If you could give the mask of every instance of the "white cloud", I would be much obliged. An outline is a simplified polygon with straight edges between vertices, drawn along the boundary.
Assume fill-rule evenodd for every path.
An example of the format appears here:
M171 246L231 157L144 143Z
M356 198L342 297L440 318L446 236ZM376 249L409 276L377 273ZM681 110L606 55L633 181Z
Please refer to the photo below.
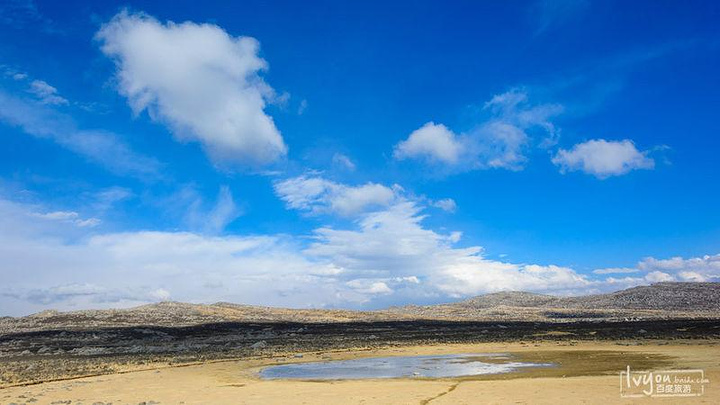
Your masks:
M385 207L392 203L396 197L396 190L386 186L374 183L368 183L358 186L349 186L330 181L320 177L304 176L297 177L274 182L275 193L287 204L288 208L305 211L312 214L335 213L346 216L356 215L367 210Z
M702 282L711 281L711 279L704 275L697 272L689 271L678 272L679 279L683 281ZM717 274L714 278L718 279Z
M720 254L715 255L707 255L700 257L685 259L681 257L675 257L668 259L664 259L646 258L638 264L638 269L647 272L661 272L673 274L678 280L687 281L715 281L720 280Z
M68 229L32 215L37 208L0 199L0 225L5 229L20 229L15 233L0 234L0 276L5 281L0 293L0 304L6 313L25 313L50 307L64 309L123 306L155 301L170 296L177 300L197 302L231 301L254 304L305 307L339 306L352 307L427 301L449 296L462 296L505 288L558 290L558 288L582 289L588 284L580 276L572 277L552 267L542 271L532 267L484 260L479 247L457 248L452 246L459 241L459 233L441 234L423 227L422 208L410 201L398 202L383 210L361 215L359 222L351 229L318 228L313 234L312 242L308 245L304 236L211 236L187 232L134 231L114 233L68 234ZM161 288L165 293L152 295Z
M653 159L648 157L648 151L638 151L634 144L631 140L613 141L607 141L603 139L597 139L574 145L571 150L560 149L552 160L555 165L559 166L562 173L579 170L592 175L600 179L604 179L608 177L624 175L633 170L654 168L655 163Z
M41 80L34 80L30 83L30 87L29 91L37 97L41 103L45 104L58 105L68 105L68 100L58 95L58 92L56 88Z
M23 300L36 305L54 305L69 302L85 302L92 305L115 304L119 302L145 302L164 301L170 298L169 292L161 288L153 290L146 288L109 288L87 283L75 283L42 288L31 289L23 291L7 291L0 294L10 298Z
M33 216L35 208L0 199L0 227L18 231L0 233L0 277L4 280L0 292L0 305L3 315L26 313L52 307L60 309L130 306L169 298L197 302L231 301L258 304L306 307L328 305L351 305L364 300L365 296L344 285L345 280L337 281L338 269L326 262L314 262L303 256L295 241L282 236L210 236L187 232L157 232L141 231L110 233L79 234L60 224ZM214 281L222 281L222 286L210 289L200 287Z
M63 147L105 167L112 172L119 174L127 174L144 178L154 178L159 175L160 163L155 159L136 153L115 134L107 131L91 129L87 130L78 128L74 120L69 115L61 113L47 106L34 101L21 99L6 93L0 90L0 121L12 126L18 127L28 134L35 137L52 140Z
M463 152L466 140L458 136L442 124L436 124L432 122L428 122L420 128L412 132L406 140L397 144L393 154L395 158L401 160L411 158L424 158L432 162L437 162L450 165L454 165L458 163Z
M199 141L213 160L220 162L255 165L273 162L286 154L287 148L271 117L265 111L266 103L276 98L275 92L258 74L267 68L267 63L258 56L259 42L252 37L234 37L216 25L187 22L177 24L170 22L164 24L145 14L133 14L123 11L102 27L97 34L103 53L116 61L119 90L126 97L135 113L147 110L152 119L167 124L177 139Z
M390 294L394 292L386 283L382 281L367 280L359 279L355 279L357 280L352 280L346 283L347 286L360 293L367 294Z
M53 211L55 212L41 213L34 213L33 215L39 218L48 220L59 221L73 224L79 227L93 227L99 225L101 222L101 220L97 218L87 218L85 219L81 218L79 213L72 211Z
M487 158L484 165L491 168L502 168L516 171L522 170L527 159L524 150L529 140L527 134L521 129L514 125L499 121L487 123L481 130L486 136L486 140L485 145Z
M358 228L353 230L324 227L315 230L315 241L304 251L307 255L333 261L337 266L356 276L372 274L379 278L418 276L427 272L428 267L445 260L451 251L446 249L450 243L449 236L438 234L421 226L421 222L424 218L420 213L421 209L413 202L405 201L393 205L384 210L373 212L365 215L357 222ZM466 251L470 254L476 250Z
M307 256L328 260L343 270L347 277L370 279L369 275L384 282L393 277L424 281L415 287L427 295L447 295L457 297L502 290L552 291L556 292L583 291L593 286L586 277L576 273L571 269L555 266L522 265L483 259L481 247L456 248L452 246L460 241L457 233L440 234L422 226L423 216L420 208L414 202L406 201L394 205L385 210L365 215L358 223L359 228L355 230L340 230L326 227L315 230L316 241L304 251Z
M223 186L220 190L215 207L214 206L207 217L208 226L212 231L217 232L223 229L240 215L240 212L233 199L233 197L228 186Z
M597 269L593 270L593 274L598 274L602 275L607 274L622 274L635 273L639 272L639 270L634 268L605 268L601 269Z
M213 236L194 232L166 231L88 232L80 227L65 227L61 221L78 218L72 211L57 211L0 199L0 229L12 229L16 231L0 233L0 276L3 280L0 295L2 314L21 314L48 308L68 309L127 306L167 299L194 302L228 301L251 304L298 307L335 307L368 308L398 304L434 302L503 290L518 290L562 294L575 294L612 290L660 281L677 280L717 280L720 267L720 255L697 258L645 259L638 266L640 277L596 279L564 266L515 263L486 259L480 246L461 247L461 234L457 232L438 233L424 225L424 208L419 202L400 197L384 208L356 214L358 218L344 228L325 226L316 229L309 235L235 235Z
M116 204L130 199L134 197L134 193L129 189L117 186L113 186L90 194L90 198L94 201L92 205L95 210L101 213L103 213L111 209Z
M38 217L46 219L55 220L72 220L76 219L80 215L76 212L66 211L56 211L52 212L43 214L36 214Z
M593 283L585 276L577 273L572 269L558 266L520 265L483 259L478 256L466 258L455 265L445 269L445 277L442 281L441 289L457 297L504 290L553 292L562 294L583 292L594 287Z
M347 156L343 154L339 153L335 153L332 158L332 162L334 165L349 171L356 171L356 164Z
M300 103L298 107L297 114L299 115L303 115L307 109L308 105L308 104L307 100L303 99Z
M720 254L717 255L707 255L700 257L685 259L681 257L675 257L668 259L645 258L637 264L636 268L632 269L628 268L618 269L617 273L642 273L637 277L626 277L621 279L609 278L608 282L625 287L645 284L657 282L674 281L696 282L711 281L720 281Z
M432 203L431 204L431 205L438 208L450 213L454 213L457 209L457 205L455 201L453 199L448 198L430 202Z
M662 282L675 281L675 278L673 277L669 274L658 271L653 271L649 273L643 278L648 281L654 283L658 282Z
M4 64L0 64L0 71L3 76L11 78L16 81L23 81L29 78L29 75L26 73Z
M524 91L515 89L495 96L485 104L484 109L494 114L491 119L479 128L481 143L480 151L486 165L492 168L502 168L512 170L522 170L527 159L525 154L531 142L532 133L538 130L543 136L538 145L545 147L554 143L560 134L550 119L563 111L563 107L558 104L542 104L534 105L529 102L528 94Z
M522 170L527 160L526 153L531 144L535 133L544 134L539 146L548 146L557 141L558 131L550 119L563 111L562 106L555 104L543 104L535 105L530 103L526 92L515 89L495 96L483 106L482 112L489 115L487 119L479 123L476 128L466 133L457 134L443 125L430 122L411 133L409 137L395 146L394 157L399 160L408 159L420 159L450 171L461 171L496 168L511 170Z
M102 222L100 219L94 218L89 218L87 219L80 219L75 221L75 225L79 226L80 227L94 227L98 225Z
M204 207L203 200L195 190L191 188L182 190L185 192L185 198L190 200L185 217L185 221L191 229L200 231L207 234L216 234L222 232L225 228L242 214L242 212L235 202L231 192L228 186L222 186L218 193L217 199L214 205L208 209Z

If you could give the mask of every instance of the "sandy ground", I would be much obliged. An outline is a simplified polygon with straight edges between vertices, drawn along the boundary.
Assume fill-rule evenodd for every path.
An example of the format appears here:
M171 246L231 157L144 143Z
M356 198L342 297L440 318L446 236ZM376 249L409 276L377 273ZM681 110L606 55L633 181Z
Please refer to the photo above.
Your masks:
M286 355L259 359L226 361L44 383L35 385L0 389L0 404L140 404L415 404L544 404L685 403L720 404L720 341L703 341L666 344L647 343L640 346L622 346L612 343L581 342L574 344L546 342L536 344L518 343L426 346L343 352L307 353L301 359ZM432 380L408 379L337 381L264 381L257 378L257 370L266 365L291 362L397 355L473 353L499 352L515 354L525 359L556 361L560 367L489 377ZM704 368L708 381L703 396L691 398L657 398L625 399L620 397L619 374L628 364L634 369Z

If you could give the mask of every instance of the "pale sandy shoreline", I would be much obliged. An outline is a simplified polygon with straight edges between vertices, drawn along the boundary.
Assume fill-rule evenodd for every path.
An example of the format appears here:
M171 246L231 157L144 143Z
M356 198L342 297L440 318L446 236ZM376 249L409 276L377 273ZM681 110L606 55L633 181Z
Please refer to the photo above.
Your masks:
M601 404L624 403L720 403L720 342L712 340L664 343L648 342L640 346L620 346L612 342L580 342L571 345L566 342L452 344L305 353L302 358L284 355L244 360L232 360L74 379L0 389L0 404L115 404L189 404L464 404L494 404L517 403L540 404L576 403ZM454 378L434 380L412 379L377 379L346 381L312 381L260 380L256 372L263 366L280 363L379 356L501 352L560 360L563 364L557 369L478 378ZM619 397L619 374L628 362L635 370L653 364L682 369L697 368L704 370L709 381L702 396L693 398L645 398L629 400Z

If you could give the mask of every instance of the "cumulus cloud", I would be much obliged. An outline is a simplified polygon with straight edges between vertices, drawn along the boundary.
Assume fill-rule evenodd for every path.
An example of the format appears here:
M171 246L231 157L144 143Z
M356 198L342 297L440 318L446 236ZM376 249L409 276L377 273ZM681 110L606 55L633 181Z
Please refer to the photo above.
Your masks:
M357 280L352 280L346 283L347 286L358 292L366 294L391 294L393 291L385 282L381 281L370 280L356 279Z
M428 122L420 128L412 132L407 139L397 144L394 151L393 156L399 160L411 158L423 158L433 162L437 162L450 165L454 165L458 163L464 150L465 139L458 136L442 124L436 124L432 122Z
M444 261L445 254L450 253L446 248L452 243L449 235L442 235L422 227L421 222L424 217L420 214L421 208L411 201L403 201L382 210L366 214L357 223L357 229L338 229L330 227L322 227L315 230L315 240L304 252L311 256L331 260L339 267L358 276L371 274L381 278L418 276L425 273L428 266L432 266L437 254L439 260Z
M325 227L315 230L315 242L305 250L305 255L330 261L343 270L344 276L366 280L372 278L383 282L394 277L416 280L412 287L429 296L437 295L458 297L503 290L552 291L556 292L581 291L591 287L591 281L571 269L554 266L522 265L489 260L483 257L481 247L475 246L461 248L453 246L461 240L458 233L440 234L421 225L424 217L421 213L422 208L412 201L405 201L393 205L386 210L367 214L358 223L358 229L349 230Z
M675 257L668 259L664 259L646 258L638 264L638 269L648 272L660 272L672 274L674 279L685 281L717 281L720 277L720 254L715 255L706 255L702 257L686 259L679 257Z
M349 186L331 181L318 176L310 176L305 175L274 182L274 188L276 193L286 204L288 208L300 210L313 214L335 213L345 216L350 216L358 214L370 209L375 209L388 206L395 200L397 188L391 188L377 183L368 183L358 186Z
M457 234L442 235L422 227L421 208L410 202L399 203L384 210L363 215L357 229L320 228L314 232L311 244L304 245L305 236L212 236L189 232L136 231L115 233L71 234L66 226L36 216L37 208L0 199L0 227L20 231L0 234L0 274L4 281L0 301L5 312L22 313L52 307L63 309L123 306L159 300L151 292L161 289L177 300L211 302L223 300L256 304L301 307L343 306L352 307L371 305L377 300L406 301L409 295L421 300L448 294L437 288L435 279L463 257L479 253L479 249L454 249L451 245L459 240ZM454 286L451 275L444 285ZM75 216L57 214L52 217L71 218Z
M337 307L364 308L411 303L421 304L504 290L518 290L562 294L575 294L612 290L660 281L683 280L718 280L720 255L697 258L645 259L638 265L638 276L619 278L594 278L564 266L514 263L488 259L480 246L461 246L460 232L437 232L424 225L424 207L420 201L399 198L383 208L361 213L345 227L321 226L307 235L211 235L193 232L169 231L83 232L83 228L62 226L60 220L76 218L66 212L17 203L0 198L0 228L18 230L12 233L0 233L0 276L4 280L0 292L0 306L5 314L21 314L51 307L62 309L127 306L167 299L196 302L228 301L252 304L297 307ZM48 214L54 219L39 217L37 212Z
M265 111L266 103L276 98L275 93L259 74L267 68L267 63L259 55L259 43L255 38L232 36L216 25L208 24L161 22L146 14L133 14L123 11L102 27L96 35L103 53L115 61L120 94L125 95L135 114L147 110L151 119L168 125L177 139L200 142L211 158L218 162L258 165L272 162L286 155L287 148L273 120Z
M536 143L544 147L555 143L559 132L550 119L562 112L562 106L555 104L534 104L530 103L527 93L521 90L515 89L504 93L496 95L483 106L482 112L489 116L472 130L465 133L457 133L449 129L445 125L429 122L411 133L408 138L395 146L393 155L397 160L412 159L420 159L449 171L461 171L496 168L511 170L522 170L527 160L526 154L536 133L543 139Z
M686 259L681 257L675 257L667 259L646 258L639 262L635 268L624 268L613 273L634 273L637 275L620 278L610 277L604 281L609 285L615 285L623 288L633 286L659 282L670 282L674 281L689 282L705 282L709 281L714 282L720 281L720 254Z
M105 167L116 174L124 174L145 178L154 178L159 175L160 163L153 158L139 154L131 149L118 135L108 131L93 129L82 129L78 127L73 118L37 101L27 100L13 96L0 90L0 122L19 128L24 132L34 137L52 140L63 147Z
M572 171L581 171L594 176L600 179L604 179L613 176L618 176L626 174L633 170L644 169L653 169L655 165L654 159L648 157L649 151L639 151L631 140L626 139L621 141L609 141L602 139L597 139L574 145L570 150L560 149L551 161L560 168L561 173Z
M3 313L26 313L47 308L47 303L58 309L125 306L171 298L186 301L230 301L260 304L302 307L329 305L350 305L363 300L364 296L335 278L339 270L326 262L314 262L303 255L294 241L282 236L212 236L189 232L163 232L141 231L79 235L68 228L32 215L36 208L0 199L0 227L19 230L12 233L0 233L0 276L4 280L0 292L0 305ZM221 286L213 288L200 288L204 285L217 285Z
M583 275L579 274L572 269L558 266L521 265L483 259L478 256L466 258L456 265L447 268L440 288L456 297L460 297L482 293L507 290L552 292L561 294L582 292L592 288L594 284Z

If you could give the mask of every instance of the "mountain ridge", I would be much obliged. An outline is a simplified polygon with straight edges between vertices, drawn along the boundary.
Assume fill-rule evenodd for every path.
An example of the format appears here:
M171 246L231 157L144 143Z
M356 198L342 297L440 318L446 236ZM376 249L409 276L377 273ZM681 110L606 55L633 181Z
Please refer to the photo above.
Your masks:
M153 326L174 327L227 322L285 322L308 323L386 321L429 320L476 321L531 321L566 322L576 320L603 320L703 318L720 318L720 282L669 282L635 287L609 293L566 297L519 291L505 291L486 294L451 303L421 306L412 305L369 311L338 309L294 309L219 302L212 304L196 304L168 301L123 309L87 310L64 312L49 310L22 317L0 317L0 334L39 330Z
M456 303L443 305L461 305L492 306L487 303L497 303L498 299L502 300L504 305L511 303L521 307L565 306L572 307L587 307L592 305L596 308L651 309L665 310L674 309L686 309L690 306L705 310L720 309L720 283L714 282L662 282L644 286L638 286L608 293L564 297L520 291L505 291L480 295Z

